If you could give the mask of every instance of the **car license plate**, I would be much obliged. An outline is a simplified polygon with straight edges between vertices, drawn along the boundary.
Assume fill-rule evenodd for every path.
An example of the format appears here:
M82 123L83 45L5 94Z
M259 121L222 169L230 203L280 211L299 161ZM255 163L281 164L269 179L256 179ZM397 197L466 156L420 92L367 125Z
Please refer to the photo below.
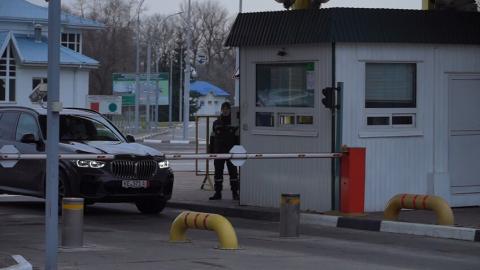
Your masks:
M122 180L122 187L125 188L148 188L149 186L149 182L145 180Z

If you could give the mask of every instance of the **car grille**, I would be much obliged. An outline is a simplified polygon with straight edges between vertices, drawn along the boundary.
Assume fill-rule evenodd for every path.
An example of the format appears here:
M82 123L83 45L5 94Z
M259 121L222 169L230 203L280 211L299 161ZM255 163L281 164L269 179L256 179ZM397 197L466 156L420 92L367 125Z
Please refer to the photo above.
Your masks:
M158 165L156 161L150 160L133 161L127 160L116 160L111 163L111 170L113 175L120 178L129 179L148 179L155 175L157 171Z

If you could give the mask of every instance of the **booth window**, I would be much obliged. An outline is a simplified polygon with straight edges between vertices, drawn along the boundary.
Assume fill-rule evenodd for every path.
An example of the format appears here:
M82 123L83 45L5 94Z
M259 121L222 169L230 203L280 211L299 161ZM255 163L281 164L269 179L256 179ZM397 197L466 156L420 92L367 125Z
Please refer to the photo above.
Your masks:
M257 65L256 76L256 107L303 107L314 108L314 89L307 87L307 73L309 70L309 64L261 64Z
M291 130L313 129L314 121L315 95L316 81L315 76L315 63L311 62L306 62L302 63L278 63L256 64L256 88L255 97L256 107L255 122L257 127L277 128Z
M417 68L415 63L366 63L365 94L366 122L367 127L415 127L415 121L417 105Z
M256 126L265 127L274 127L274 113L270 112L257 112L256 115Z

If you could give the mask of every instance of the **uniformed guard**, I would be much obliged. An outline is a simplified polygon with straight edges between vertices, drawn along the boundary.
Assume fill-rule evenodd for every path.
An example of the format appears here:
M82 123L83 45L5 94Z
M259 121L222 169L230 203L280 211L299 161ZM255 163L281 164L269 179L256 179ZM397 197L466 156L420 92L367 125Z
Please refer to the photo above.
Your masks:
M214 120L211 136L210 135L209 153L229 153L229 152L233 146L239 143L238 127L232 126L231 115L231 106L229 102L224 102L221 106L221 114L218 120ZM215 190L215 194L209 200L218 200L222 199L223 179L224 164L226 163L228 169L232 194L232 198L235 200L239 200L239 182L237 168L230 160L218 159L214 160L215 174L215 182L214 186Z

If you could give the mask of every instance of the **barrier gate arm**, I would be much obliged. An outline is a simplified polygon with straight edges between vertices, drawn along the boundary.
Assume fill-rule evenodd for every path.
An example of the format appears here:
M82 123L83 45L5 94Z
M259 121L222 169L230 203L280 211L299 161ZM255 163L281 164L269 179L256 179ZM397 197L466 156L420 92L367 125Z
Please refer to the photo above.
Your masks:
M291 159L314 158L338 158L342 157L343 153L304 153L270 154L255 154L250 154L166 154L165 157L170 160L175 160L212 159L212 160L219 159L244 160L249 159Z

